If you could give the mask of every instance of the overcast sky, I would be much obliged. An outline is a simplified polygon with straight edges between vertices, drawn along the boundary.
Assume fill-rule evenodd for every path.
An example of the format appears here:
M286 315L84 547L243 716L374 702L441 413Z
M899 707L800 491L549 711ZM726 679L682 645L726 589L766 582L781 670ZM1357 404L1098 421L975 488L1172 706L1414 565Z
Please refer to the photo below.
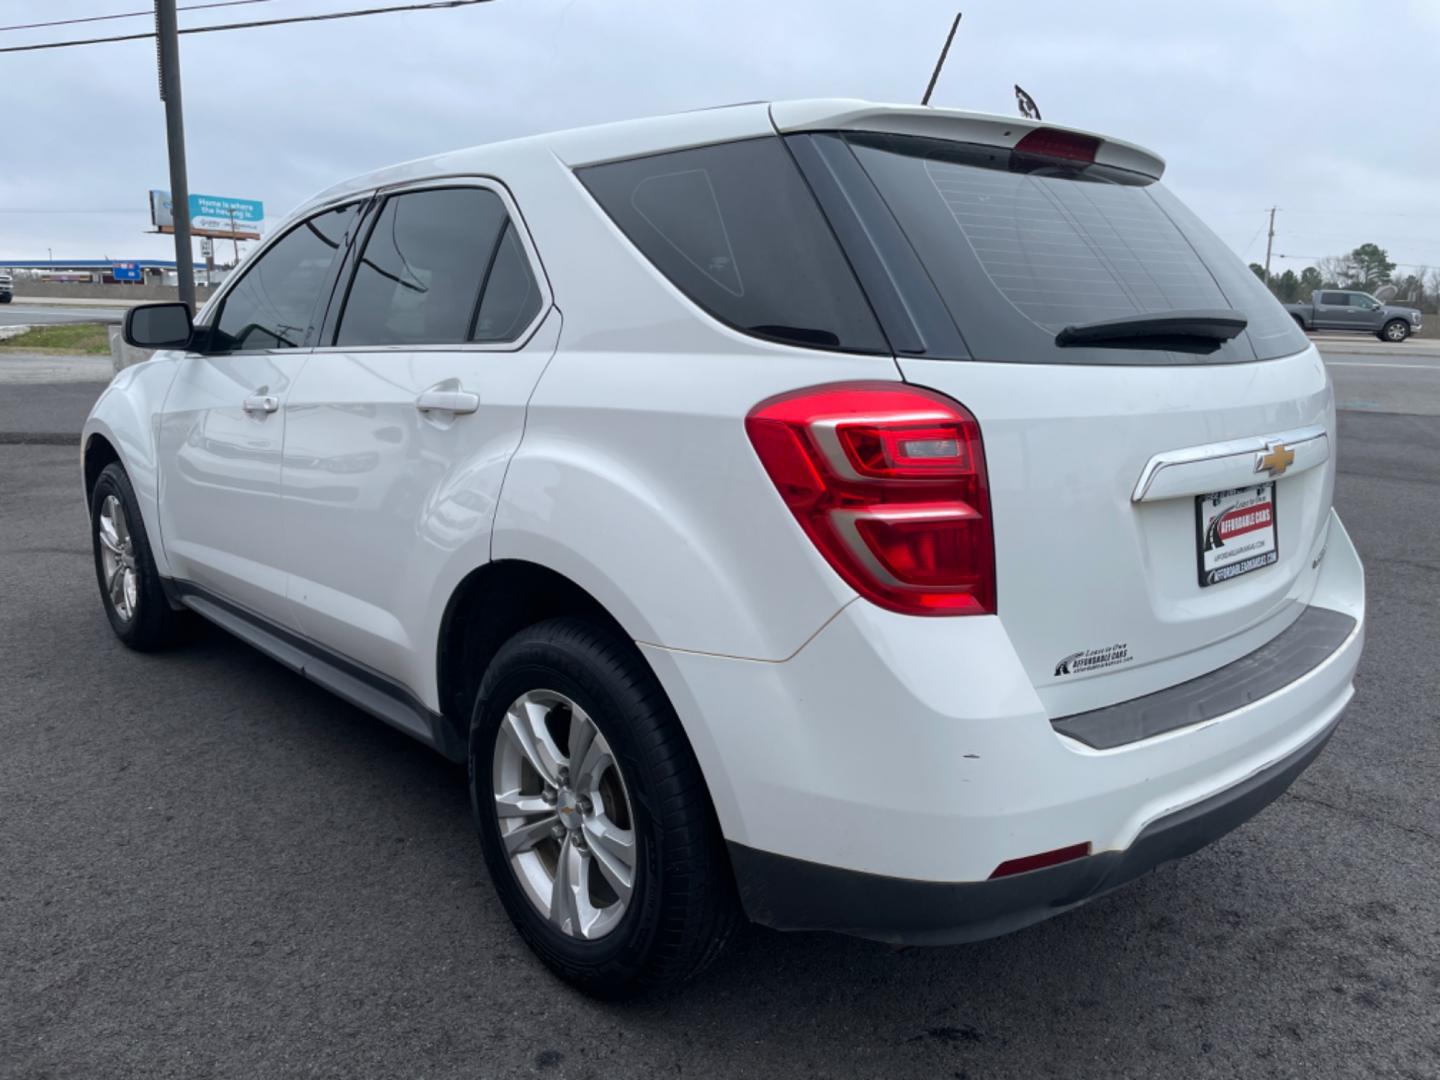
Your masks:
M181 46L191 191L262 199L273 223L310 194L344 177L399 160L522 134L735 101L822 96L917 102L958 0L727 0L496 0L470 7L183 37ZM1276 253L1323 257L1375 240L1398 262L1440 266L1440 1L1434 0L1223 0L1201 4L1148 0L959 0L966 14L932 103L1013 115L1016 81L1034 96L1046 118L1139 142L1167 158L1166 182L1248 261L1263 260L1265 207L1278 204ZM0 258L165 258L174 255L170 239L148 235L147 189L168 187L163 112L156 90L153 42L145 41L0 56ZM243 6L181 14L182 26L402 3L396 0L264 0ZM145 9L150 0L5 0L0 25ZM0 46L147 29L143 18L34 31L0 31Z

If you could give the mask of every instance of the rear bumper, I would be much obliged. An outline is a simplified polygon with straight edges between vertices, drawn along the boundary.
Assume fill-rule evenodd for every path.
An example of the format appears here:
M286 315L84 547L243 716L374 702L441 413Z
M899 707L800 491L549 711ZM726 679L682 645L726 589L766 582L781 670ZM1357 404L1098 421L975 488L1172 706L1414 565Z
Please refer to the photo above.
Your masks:
M835 929L891 941L962 941L1007 931L1063 910L1224 834L1277 796L1321 749L1348 704L1364 640L1364 571L1342 524L1333 516L1313 560L1319 569L1306 602L1351 629L1316 662L1289 663L1316 643L1297 620L1294 642L1262 627L1219 688L1201 678L1139 703L1123 740L1108 717L1098 729L1070 734L1045 707L997 618L918 620L856 602L843 609L795 656L778 664L641 646L675 706L702 766L750 917L777 927ZM1095 854L1073 863L992 881L996 868L1012 860L1083 843ZM1181 724L1152 716L1158 701L1162 713L1185 712ZM1267 686L1268 676L1283 670L1288 682Z
M1317 737L1263 771L1200 802L1150 823L1127 849L1092 855L1052 867L981 882L938 883L867 874L775 855L732 843L728 847L744 907L751 920L782 930L824 930L900 944L957 944L1006 934L1055 915L1119 887L1163 863L1193 853L1244 823L1281 795L1321 752L1340 722L1337 715Z

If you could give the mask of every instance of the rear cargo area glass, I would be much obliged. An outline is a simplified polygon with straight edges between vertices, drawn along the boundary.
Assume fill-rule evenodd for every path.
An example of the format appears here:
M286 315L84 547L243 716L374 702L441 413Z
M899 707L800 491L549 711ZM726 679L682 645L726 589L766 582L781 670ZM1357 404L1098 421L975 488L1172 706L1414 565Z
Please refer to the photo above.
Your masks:
M576 174L595 199L641 253L682 292L716 318L748 334L805 347L875 353L891 351L833 233L780 138L766 137L641 157L582 168Z
M910 136L846 135L846 141L913 246L955 322L973 359L1013 362L1139 364L1238 362L1279 357L1303 350L1308 342L1267 289L1210 231L1157 182L1104 167L1032 167L1013 172L1008 153L987 147ZM1054 336L1065 327L1138 314L1202 309L1239 311L1249 320L1246 332L1227 343L1169 347L1058 347Z

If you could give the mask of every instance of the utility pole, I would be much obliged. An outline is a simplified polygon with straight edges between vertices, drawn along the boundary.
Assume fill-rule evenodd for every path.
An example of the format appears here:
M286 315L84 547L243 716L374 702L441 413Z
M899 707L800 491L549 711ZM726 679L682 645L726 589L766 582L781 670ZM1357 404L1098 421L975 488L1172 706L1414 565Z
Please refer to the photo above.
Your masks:
M1265 282L1268 288L1271 283L1270 267L1272 246L1275 233L1274 221L1278 207L1272 206L1269 211L1269 223L1266 255L1264 267L1265 275Z
M160 97L166 108L167 139L179 297L193 312L195 308L194 267L188 201L189 197L184 138L176 0L155 0L157 52Z

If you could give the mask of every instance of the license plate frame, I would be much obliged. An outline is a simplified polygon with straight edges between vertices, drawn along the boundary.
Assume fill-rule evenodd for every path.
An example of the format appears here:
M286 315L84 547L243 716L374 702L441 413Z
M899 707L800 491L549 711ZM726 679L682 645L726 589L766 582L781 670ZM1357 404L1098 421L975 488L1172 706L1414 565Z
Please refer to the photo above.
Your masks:
M1273 479L1230 489L1195 496L1197 574L1200 588L1209 588L1276 564L1279 560L1277 486Z

